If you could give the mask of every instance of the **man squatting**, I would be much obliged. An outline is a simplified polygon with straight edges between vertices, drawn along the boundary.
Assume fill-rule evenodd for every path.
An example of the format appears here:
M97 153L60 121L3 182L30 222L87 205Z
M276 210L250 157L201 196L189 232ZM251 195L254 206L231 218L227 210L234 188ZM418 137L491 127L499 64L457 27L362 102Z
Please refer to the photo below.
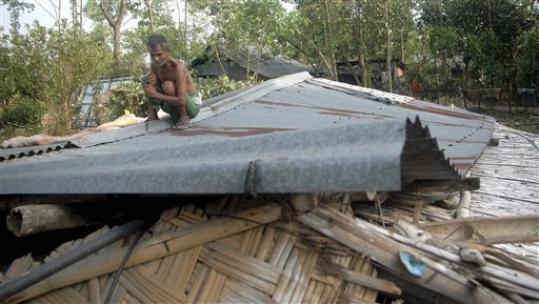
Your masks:
M201 98L185 65L170 55L170 47L165 37L161 35L152 35L148 41L148 45L151 58L151 69L150 73L142 78L147 105L147 112L148 120L158 120L157 111L158 107L160 107L169 114L173 123L173 128L182 129L189 127L190 119L195 117L199 111L201 103Z

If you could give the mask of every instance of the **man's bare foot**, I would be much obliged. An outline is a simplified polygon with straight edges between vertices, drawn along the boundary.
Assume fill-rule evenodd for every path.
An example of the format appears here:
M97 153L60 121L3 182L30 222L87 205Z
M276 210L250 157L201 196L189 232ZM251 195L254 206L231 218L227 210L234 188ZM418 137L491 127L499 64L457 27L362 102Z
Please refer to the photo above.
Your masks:
M186 119L180 119L180 121L172 126L173 129L177 129L181 130L186 129L188 128L190 124L190 120L188 118Z
M158 113L157 115L157 110L154 106L147 104L147 121L159 120Z

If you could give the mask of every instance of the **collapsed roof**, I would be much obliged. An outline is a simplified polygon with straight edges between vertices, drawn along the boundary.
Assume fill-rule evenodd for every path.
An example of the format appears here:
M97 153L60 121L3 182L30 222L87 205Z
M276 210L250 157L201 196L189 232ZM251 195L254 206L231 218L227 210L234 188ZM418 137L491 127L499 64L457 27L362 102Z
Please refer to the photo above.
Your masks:
M438 181L455 184L459 187L477 187L464 177L482 153L496 125L490 117L422 102L406 97L345 85L300 74L269 81L255 87L210 100L188 131L170 131L168 121L145 123L122 129L97 133L50 147L33 147L2 150L4 164L0 164L2 194L22 193L47 194L100 193L163 194L250 193L252 198L242 195L215 196L211 202L200 200L194 205L185 204L165 211L152 226L136 221L111 229L106 226L81 239L68 242L51 252L43 262L36 261L29 255L16 259L5 272L0 272L0 299L10 303L32 300L42 303L73 302L189 302L277 302L315 302L385 303L395 298L417 303L509 303L538 298L538 272L535 262L510 256L495 248L481 246L501 242L496 227L503 225L502 242L537 241L537 216L481 220L474 218L450 220L452 210L433 210L433 205L422 208L424 197L413 191L393 193L381 207L380 193L374 197L379 212L372 216L373 199L353 200L349 192L401 190L411 184ZM368 222L364 218L399 229L388 230ZM530 154L536 158L537 144L530 140ZM256 195L261 193L301 193L289 195ZM479 162L479 174L490 164ZM148 200L145 210L157 205ZM442 222L424 225L434 219ZM137 236L130 235L143 226Z
M187 131L169 131L167 122L152 122L117 130L101 132L67 143L55 144L54 149L62 152L21 159L16 158L35 154L44 147L1 149L0 159L5 161L0 167L1 173L0 194L89 194L118 193L140 194L155 193L182 194L217 194L254 192L267 193L300 193L316 191L334 192L343 191L398 191L416 181L449 181L471 185L463 175L480 155L489 140L494 128L494 120L490 117L420 101L406 97L315 78L306 73L299 73L271 80L254 87L210 100ZM66 149L66 145L80 149Z

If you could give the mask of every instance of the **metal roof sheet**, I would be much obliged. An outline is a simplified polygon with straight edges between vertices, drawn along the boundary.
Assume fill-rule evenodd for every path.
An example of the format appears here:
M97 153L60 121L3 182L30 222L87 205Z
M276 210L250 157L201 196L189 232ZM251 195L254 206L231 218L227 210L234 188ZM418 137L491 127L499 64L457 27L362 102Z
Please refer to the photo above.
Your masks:
M79 127L95 127L97 124L95 118L93 106L94 106L94 97L98 94L109 91L113 89L122 83L131 79L130 77L121 77L117 78L102 79L93 84L90 84L83 87L79 101L81 108L79 114L78 120Z
M238 64L243 68L253 70L257 69L258 74L268 78L274 78L295 73L304 72L302 71L310 72L314 71L312 67L301 63L292 59L288 59L278 55L276 56L269 56L262 54L259 59L259 54L255 47L248 47L247 51L234 53L224 49L220 50L224 55Z
M34 158L29 161L0 164L0 192L5 194L28 193L166 193L187 194L260 192L277 193L333 191L397 191L412 180L462 180L462 173L474 163L487 143L494 128L494 120L486 116L357 87L343 89L342 84L312 79L306 72L268 81L259 86L212 100L189 129L148 135L96 146L102 140L94 140L83 149L67 150L63 153Z

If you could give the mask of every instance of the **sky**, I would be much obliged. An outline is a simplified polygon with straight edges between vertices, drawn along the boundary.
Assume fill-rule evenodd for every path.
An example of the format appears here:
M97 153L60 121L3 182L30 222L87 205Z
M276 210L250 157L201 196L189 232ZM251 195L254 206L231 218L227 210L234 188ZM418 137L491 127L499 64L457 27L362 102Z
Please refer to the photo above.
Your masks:
M34 20L38 20L41 25L49 28L55 26L56 6L58 5L58 1L62 1L61 17L67 19L69 23L71 20L70 5L68 0L25 0L25 2L30 3L34 5L34 10L30 12L28 11L21 15L21 28L24 32L24 24L31 24ZM9 13L6 5L0 5L0 27L2 27L4 33L9 31L10 26ZM126 18L124 21L123 29L127 29L136 27L136 20ZM92 23L88 18L83 18L83 27L88 31L91 29ZM177 10L176 5L170 5L171 15L173 16L177 16ZM83 0L83 5L85 5L87 1ZM184 2L181 0L180 5Z
M34 10L30 12L26 12L21 15L21 30L24 31L24 24L31 24L34 20L38 20L41 25L49 28L55 26L56 6L58 5L58 1L62 1L61 17L66 18L69 22L71 19L69 0L25 0L25 2L34 4ZM0 27L2 27L4 33L8 32L10 27L9 13L6 5L0 5ZM123 29L136 28L136 21L132 19L124 21ZM171 11L171 16L178 16L177 11L177 6L173 2L170 3L169 7ZM90 31L92 24L90 19L84 18L83 23L85 30ZM287 11L291 11L293 9L293 5L289 3L283 3L283 5ZM184 0L179 0L181 15L183 18L183 6ZM83 4L84 6L88 0L83 0Z

